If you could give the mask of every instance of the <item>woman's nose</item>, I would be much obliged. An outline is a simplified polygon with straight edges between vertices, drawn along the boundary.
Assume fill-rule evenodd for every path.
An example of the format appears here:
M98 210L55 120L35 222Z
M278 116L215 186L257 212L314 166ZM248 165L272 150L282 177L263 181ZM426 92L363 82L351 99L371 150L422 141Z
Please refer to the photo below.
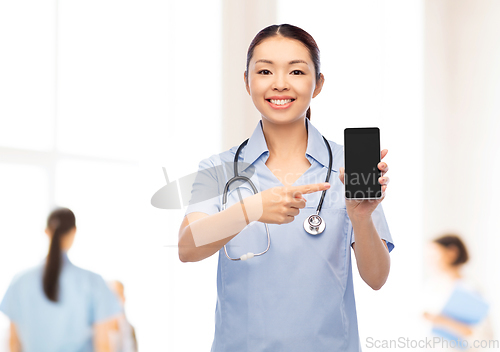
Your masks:
M273 88L275 88L279 90L287 89L289 88L288 83L286 76L287 75L281 74L276 74L275 77L275 79L273 83Z

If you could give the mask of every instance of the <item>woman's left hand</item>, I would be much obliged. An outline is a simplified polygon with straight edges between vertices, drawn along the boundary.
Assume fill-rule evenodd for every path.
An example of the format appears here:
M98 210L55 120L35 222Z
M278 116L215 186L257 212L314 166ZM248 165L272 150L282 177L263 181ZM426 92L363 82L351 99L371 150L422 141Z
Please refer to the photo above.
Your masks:
M382 175L378 180L382 187L382 196L380 199L366 200L359 200L345 199L347 212L351 219L356 218L362 218L371 217L372 213L378 205L385 197L385 192L390 179L384 174L388 171L388 165L384 162L381 161L378 165L378 169L382 171ZM339 178L344 185L344 178L345 168L340 166L339 171L340 171ZM386 148L381 151L381 160L387 155L388 151Z

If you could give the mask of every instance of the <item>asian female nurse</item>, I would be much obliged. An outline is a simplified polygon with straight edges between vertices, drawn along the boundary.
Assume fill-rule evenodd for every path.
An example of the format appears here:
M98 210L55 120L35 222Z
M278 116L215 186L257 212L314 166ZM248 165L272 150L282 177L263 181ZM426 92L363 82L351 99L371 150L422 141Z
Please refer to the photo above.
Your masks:
M384 285L389 274L390 262L389 252L395 247L381 206L389 180L384 174L389 170L385 162L379 162L383 197L377 200L346 200L344 196L343 146L328 140L333 154L332 176L329 183L324 183L328 168L328 150L320 132L310 122L310 103L321 91L325 78L320 71L319 50L313 38L301 28L287 24L269 26L260 31L251 43L247 55L247 67L243 77L246 89L261 117L246 146L242 148L238 162L241 174L247 173L261 191L254 196L248 183L228 192L228 208L221 210L221 197L206 198L202 194L221 194L225 184L232 175L217 166L232 163L238 146L219 154L202 160L192 189L191 200L179 231L179 257L182 262L200 261L219 251L215 331L212 351L361 351L358 330L351 269L351 246L355 254L360 275L371 288L378 290ZM303 221L315 212L322 190L327 190L320 216L327 225L323 233L313 236L304 231ZM249 251L257 253L266 249L267 239L264 223L268 225L272 244L268 252L250 260L232 261L223 253L225 243L231 257L236 258ZM254 168L253 174L249 174L244 162ZM388 151L384 148L380 154L383 159ZM244 194L242 201L238 201L237 193Z
M72 246L76 232L75 215L69 208L56 208L49 215L45 232L50 237L50 246L46 261L17 275L12 281L0 304L0 309L11 321L10 344L11 352L29 351L46 352L110 352L109 336L116 318L121 314L121 307L118 300L101 276L71 264L66 253Z

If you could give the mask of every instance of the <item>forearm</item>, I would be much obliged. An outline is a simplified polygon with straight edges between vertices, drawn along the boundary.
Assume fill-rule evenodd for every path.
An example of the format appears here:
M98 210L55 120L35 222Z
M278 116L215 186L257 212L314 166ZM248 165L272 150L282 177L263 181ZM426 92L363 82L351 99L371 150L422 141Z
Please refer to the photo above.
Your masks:
M11 322L10 328L9 345L10 352L20 352L22 351L21 346L15 325Z
M113 318L108 320L97 323L94 326L94 339L93 337L94 351L97 352L116 352L111 340L112 333L117 331L118 327L118 322L116 318Z
M468 336L472 334L472 330L470 326L468 325L453 319L447 317L442 315L437 315L434 321L435 325L439 325L445 327L454 331L460 335L463 336Z
M19 341L13 341L11 338L9 342L10 352L21 352L21 348L19 343L17 342Z
M208 257L219 251L222 247L246 227L249 222L254 221L258 219L255 209L255 204L254 200L251 196L244 199L243 204L237 203L218 213L198 219L186 226L180 235L179 242L179 256L182 262L193 262L202 260Z
M109 343L101 341L102 342L96 343L94 345L95 352L113 352L111 348Z
M375 290L380 289L386 281L390 270L390 256L384 243L381 239L370 216L367 218L351 219L355 238L355 253L358 269L361 277L367 284Z

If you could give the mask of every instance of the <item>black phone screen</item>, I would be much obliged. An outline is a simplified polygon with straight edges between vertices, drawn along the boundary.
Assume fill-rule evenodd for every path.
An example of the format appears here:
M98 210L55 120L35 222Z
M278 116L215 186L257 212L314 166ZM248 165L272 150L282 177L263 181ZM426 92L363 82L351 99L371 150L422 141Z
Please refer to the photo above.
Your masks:
M378 127L373 128L346 128L344 131L344 150L345 172L344 182L345 186L345 197L349 199L376 199L382 197L381 185L378 180L382 173L377 166L380 161L380 131Z

